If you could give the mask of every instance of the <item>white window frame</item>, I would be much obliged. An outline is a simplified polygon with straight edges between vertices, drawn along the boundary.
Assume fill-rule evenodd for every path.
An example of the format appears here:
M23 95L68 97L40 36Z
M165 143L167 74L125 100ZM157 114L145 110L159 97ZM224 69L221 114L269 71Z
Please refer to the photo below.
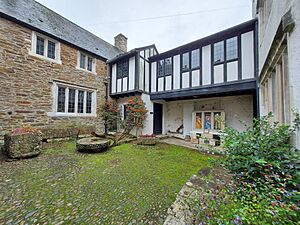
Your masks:
M76 85L65 83L63 82L53 81L52 90L52 98L53 102L52 107L52 112L48 113L49 116L54 117L64 116L67 117L96 117L97 115L97 91L96 89L83 87ZM58 95L58 87L64 87L66 88L65 97L65 112L57 112L58 103L57 99ZM75 112L73 113L68 112L69 89L69 88L74 89L75 89ZM84 104L83 113L78 113L78 91L84 91ZM87 100L86 95L87 97L87 92L92 92L92 100L91 113L86 113L86 106Z
M60 56L60 42L57 41L42 34L32 31L31 50L30 48L29 54L36 57L40 58L44 60L60 64L62 64ZM40 37L44 39L44 55L37 54L36 51L37 37ZM48 41L55 43L55 59L49 58L47 57L48 51Z
M81 51L77 51L77 62L76 69L87 72L94 74L96 74L96 59L90 55L85 53ZM80 65L80 56L81 54L85 56L85 68L81 68ZM88 68L88 57L92 58L92 71L90 71L86 68Z

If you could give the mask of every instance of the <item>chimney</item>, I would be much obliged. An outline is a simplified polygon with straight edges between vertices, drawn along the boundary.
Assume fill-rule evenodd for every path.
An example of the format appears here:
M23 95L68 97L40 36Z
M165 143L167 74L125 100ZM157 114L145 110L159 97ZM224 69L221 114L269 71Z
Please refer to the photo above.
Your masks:
M118 35L114 37L115 41L115 46L121 50L121 51L126 52L127 52L127 37L126 37L121 33L119 34Z

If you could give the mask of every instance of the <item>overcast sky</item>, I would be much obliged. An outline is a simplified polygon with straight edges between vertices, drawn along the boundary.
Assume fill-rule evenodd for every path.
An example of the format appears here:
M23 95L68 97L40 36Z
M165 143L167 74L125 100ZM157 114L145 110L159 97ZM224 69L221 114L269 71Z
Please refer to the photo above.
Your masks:
M128 37L128 49L139 47L155 43L159 52L163 52L189 42L209 35L251 19L251 7L252 0L83 0L37 0L41 3L75 23L90 31L110 43L114 43L114 36L121 32Z

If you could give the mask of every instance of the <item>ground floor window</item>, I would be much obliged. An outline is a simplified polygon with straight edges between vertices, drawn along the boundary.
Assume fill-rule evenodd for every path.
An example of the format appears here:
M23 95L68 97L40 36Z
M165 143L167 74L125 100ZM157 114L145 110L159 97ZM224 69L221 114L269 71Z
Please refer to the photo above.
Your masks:
M221 131L224 127L225 116L225 112L220 110L221 111L199 111L193 112L193 129L196 130L200 130L204 132L215 131Z
M53 97L54 101L53 106L53 113L58 116L65 116L63 115L72 116L96 116L96 90L86 88L74 85L54 82L53 88L52 93L53 91Z

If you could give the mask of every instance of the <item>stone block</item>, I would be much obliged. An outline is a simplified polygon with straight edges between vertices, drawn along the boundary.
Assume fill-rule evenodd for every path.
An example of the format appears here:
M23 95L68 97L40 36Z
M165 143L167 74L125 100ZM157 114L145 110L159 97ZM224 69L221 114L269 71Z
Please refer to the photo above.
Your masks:
M4 137L4 152L9 158L13 158L15 159L31 157L36 156L40 154L42 149L42 137L40 134L34 133L26 133L22 134L6 134Z

